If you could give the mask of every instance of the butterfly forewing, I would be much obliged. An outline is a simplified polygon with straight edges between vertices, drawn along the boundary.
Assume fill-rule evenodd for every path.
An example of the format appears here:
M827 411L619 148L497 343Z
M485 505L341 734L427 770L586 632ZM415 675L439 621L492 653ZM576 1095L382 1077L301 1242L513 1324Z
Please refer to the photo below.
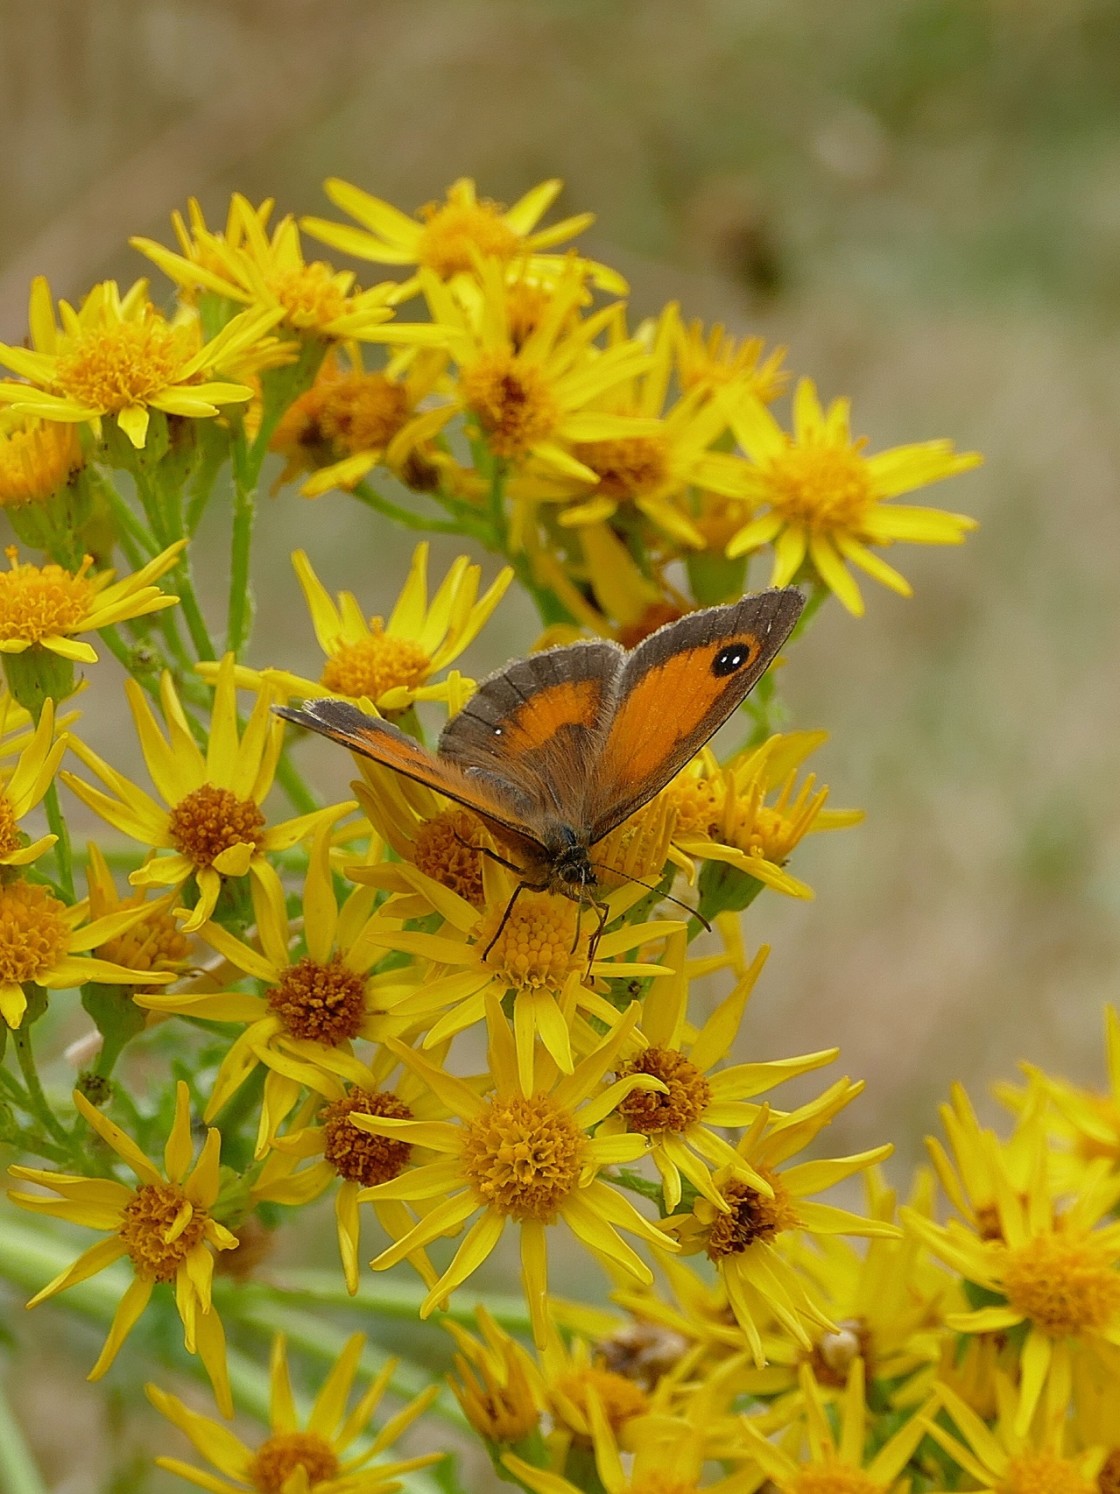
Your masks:
M678 773L739 705L766 670L792 631L804 602L794 587L757 593L731 605L701 610L662 627L626 657L618 685L617 701L590 784L592 796L588 811L589 842L594 843L643 805Z

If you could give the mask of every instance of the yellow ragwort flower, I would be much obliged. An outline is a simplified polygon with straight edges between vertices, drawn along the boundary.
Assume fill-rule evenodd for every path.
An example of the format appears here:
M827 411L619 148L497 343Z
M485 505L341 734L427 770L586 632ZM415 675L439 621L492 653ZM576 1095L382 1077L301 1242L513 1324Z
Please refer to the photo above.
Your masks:
M458 1233L472 1216L477 1216L450 1263L421 1305L421 1318L440 1306L490 1255L510 1222L520 1227L523 1283L536 1343L544 1344L547 1334L547 1238L549 1229L562 1221L604 1266L644 1282L653 1279L650 1269L617 1232L623 1228L657 1250L676 1247L600 1175L605 1167L638 1159L646 1150L645 1138L633 1136L596 1137L593 1129L635 1088L657 1083L639 1075L602 1086L639 1017L636 1002L620 1019L613 1034L566 1076L538 1049L534 1086L528 1095L523 1090L513 1035L495 997L487 1008L491 1094L486 1095L391 1038L386 1045L438 1094L456 1120L432 1123L354 1113L351 1123L374 1134L417 1143L439 1154L441 1159L362 1192L370 1200L395 1199L417 1205L441 1199L370 1264L382 1271L443 1235Z
M41 505L68 482L85 463L76 428L0 409L0 508L17 509L30 504Z
M390 281L366 290L355 287L353 271L336 271L324 261L305 262L295 219L286 214L269 233L270 201L255 207L239 193L232 195L225 232L209 231L196 200L189 200L189 226L177 212L172 222L183 253L177 254L149 238L135 237L129 242L160 267L171 280L189 292L206 291L253 309L273 311L280 326L305 337L428 346L443 342L442 330L429 324L392 323L396 284Z
M549 280L561 274L570 256L543 252L582 233L595 219L587 212L542 229L536 226L563 188L560 180L544 181L508 208L477 195L474 179L460 178L449 187L445 201L429 203L413 217L341 179L330 178L323 187L331 202L362 226L356 228L316 217L303 218L302 227L312 236L359 259L396 266L417 266L446 281L473 276L478 259L493 259L503 266L517 265L536 280ZM613 294L626 294L627 284L614 269L583 260L597 286ZM420 281L415 275L397 287L397 299L404 300L416 293Z
M19 821L41 801L53 779L66 748L65 734L55 739L54 704L49 698L44 705L39 722L31 736L25 739L14 767L0 773L0 866L22 866L30 864L55 844L57 836L51 833L29 842L19 828ZM0 757L5 751L0 744Z
M283 723L272 714L270 692L262 691L243 730L239 730L232 655L227 655L216 674L214 700L205 751L198 747L168 671L161 678L160 697L167 728L164 736L139 686L130 678L124 685L148 770L165 803L161 804L76 738L70 738L71 751L101 780L108 792L91 786L67 771L61 775L68 787L102 818L155 853L129 877L133 885L182 888L192 881L197 889L197 903L185 913L184 932L196 932L212 915L225 878L249 875L259 887L277 888L279 878L267 855L290 848L311 834L319 824L340 818L353 804L334 805L270 826L261 807L272 785L282 745Z
M139 279L123 296L115 282L103 282L90 291L76 311L67 301L59 301L57 322L47 281L38 276L32 286L29 315L32 348L0 345L0 362L29 382L0 381L0 402L20 412L63 423L88 423L98 435L102 417L113 417L134 447L144 447L152 409L188 418L212 418L223 405L248 401L253 391L243 384L203 377L220 373L259 342L283 314L273 307L255 308L233 318L215 337L204 343L196 320L169 321L149 302L147 282Z
M210 1285L215 1251L234 1249L238 1241L210 1212L218 1197L220 1132L210 1128L194 1166L188 1086L181 1079L176 1086L175 1119L164 1150L164 1172L152 1164L132 1139L76 1091L73 1103L104 1145L111 1149L140 1180L137 1188L103 1176L86 1177L12 1165L13 1177L53 1191L59 1198L11 1190L8 1196L24 1208L110 1233L108 1239L90 1249L31 1299L30 1307L126 1257L131 1263L134 1275L121 1300L103 1349L88 1378L95 1381L107 1371L126 1337L143 1312L157 1283L174 1283L176 1306L183 1323L186 1349L201 1358L224 1416L232 1415L223 1328L212 1303Z
M872 549L901 541L930 544L959 544L977 523L967 516L929 508L898 505L891 501L897 496L976 467L983 460L977 452L957 453L945 439L897 447L865 457L864 440L851 438L848 400L837 399L825 412L811 380L800 380L794 400L794 433L788 436L764 405L755 398L728 399L727 414L739 444L750 459L747 495L758 512L732 539L726 552L733 558L772 544L775 552L770 585L786 585L806 567L855 616L865 610L859 588L848 566L852 565L903 596L911 595L910 584Z
M439 1393L434 1384L385 1421L375 1435L369 1438L370 1422L397 1371L397 1361L389 1359L348 1411L365 1343L364 1335L354 1335L347 1341L318 1392L305 1423L298 1414L289 1375L284 1337L273 1340L270 1368L269 1436L252 1449L227 1427L188 1408L180 1399L150 1384L145 1388L152 1405L184 1434L215 1471L210 1472L176 1458L157 1456L157 1465L214 1494L392 1494L401 1487L400 1475L438 1461L443 1453L430 1453L407 1459L386 1460L384 1454ZM359 1450L347 1451L361 1438Z
M19 654L38 646L73 662L96 663L99 656L90 644L75 639L74 634L94 631L177 604L179 597L162 592L155 583L175 566L186 541L176 541L135 573L116 582L111 569L89 574L94 560L87 555L75 573L51 561L41 566L19 560L15 547L8 548L9 570L0 572L0 654Z

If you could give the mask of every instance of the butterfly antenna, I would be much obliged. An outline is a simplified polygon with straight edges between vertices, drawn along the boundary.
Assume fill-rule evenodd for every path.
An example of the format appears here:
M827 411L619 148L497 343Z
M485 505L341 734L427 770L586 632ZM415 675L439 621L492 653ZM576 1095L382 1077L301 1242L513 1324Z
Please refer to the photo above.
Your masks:
M590 865L596 870L608 872L612 875L620 877L653 893L660 892L658 887L617 869L610 867L605 864L591 862ZM664 899L673 903L697 919L708 932L712 932L712 925L698 910L667 892L661 892L660 896Z

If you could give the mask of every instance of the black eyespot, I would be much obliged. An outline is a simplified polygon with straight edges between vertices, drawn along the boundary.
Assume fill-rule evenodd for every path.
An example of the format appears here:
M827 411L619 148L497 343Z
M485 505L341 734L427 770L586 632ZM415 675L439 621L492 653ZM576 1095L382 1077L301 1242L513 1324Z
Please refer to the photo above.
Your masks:
M719 650L711 663L711 671L715 677L729 676L744 667L753 657L753 649L750 643L743 641L728 645Z

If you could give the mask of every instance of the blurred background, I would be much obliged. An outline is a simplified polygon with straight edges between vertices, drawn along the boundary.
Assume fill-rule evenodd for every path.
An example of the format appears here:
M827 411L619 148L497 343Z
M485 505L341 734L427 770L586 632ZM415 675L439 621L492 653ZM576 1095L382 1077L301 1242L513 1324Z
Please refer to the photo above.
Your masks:
M941 436L986 455L985 467L917 498L977 516L982 526L961 551L910 547L891 556L916 587L910 602L866 584L867 618L827 607L783 679L796 724L832 733L817 760L835 805L865 807L865 826L804 844L793 868L817 889L814 905L764 896L750 913L749 938L775 944L745 1026L752 1056L770 1057L838 1043L843 1069L869 1086L828 1135L830 1153L895 1140L901 1185L952 1079L964 1081L984 1111L988 1085L1027 1058L1088 1084L1103 1081L1102 1004L1116 998L1120 948L1120 796L1117 791L1120 480L1120 37L1114 0L764 0L525 3L416 0L0 0L0 341L25 337L28 282L38 272L71 299L107 275L130 281L149 267L125 245L134 232L170 241L168 214L194 194L215 222L234 189L297 213L332 213L319 189L324 176L341 175L410 212L468 174L483 194L509 203L547 176L568 184L557 210L598 215L581 247L629 276L635 317L678 298L685 312L789 347L789 368L814 376L825 398L847 395L872 449ZM292 616L288 551L304 544L330 589L354 588L371 611L392 604L411 542L372 534L366 512L336 496L310 508L288 493L261 514L259 661L308 668L317 656L305 618ZM525 651L535 631L528 607L509 599L464 663L476 676Z

